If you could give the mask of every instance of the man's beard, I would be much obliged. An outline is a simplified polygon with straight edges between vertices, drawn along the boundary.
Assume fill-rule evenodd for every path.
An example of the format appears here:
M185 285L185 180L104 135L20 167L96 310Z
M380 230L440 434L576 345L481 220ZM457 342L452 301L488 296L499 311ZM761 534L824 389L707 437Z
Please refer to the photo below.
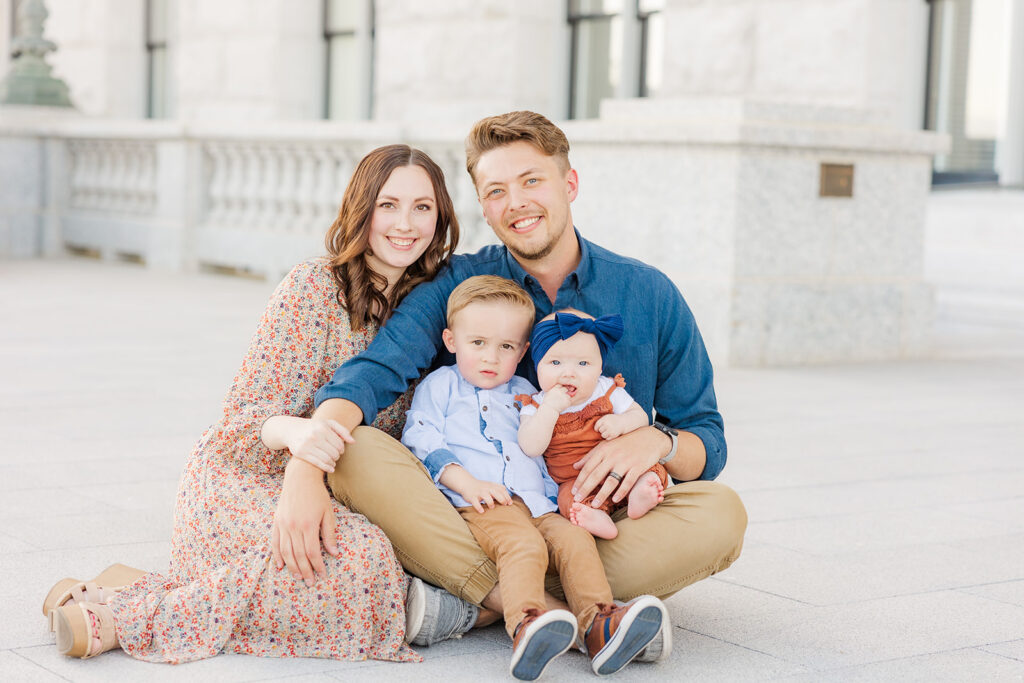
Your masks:
M518 246L502 240L501 241L514 256L521 260L533 261L542 259L550 254L554 249L561 237L549 235L549 240L544 244L532 251L527 251ZM517 234L509 228L506 228L512 235Z
M535 251L528 252L506 243L504 244L512 254L519 259L529 261L539 260L550 254L555 248L557 240L552 240Z

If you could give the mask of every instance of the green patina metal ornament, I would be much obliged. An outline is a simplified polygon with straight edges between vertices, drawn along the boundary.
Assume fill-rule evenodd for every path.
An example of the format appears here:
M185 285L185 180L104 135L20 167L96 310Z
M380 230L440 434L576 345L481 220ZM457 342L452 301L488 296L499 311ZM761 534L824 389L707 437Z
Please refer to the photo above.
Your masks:
M58 107L72 107L67 84L51 75L52 67L45 62L45 55L57 49L57 45L43 37L43 25L49 14L42 0L20 0L16 17L16 35L11 45L13 58L9 72L0 84L0 104L32 105Z

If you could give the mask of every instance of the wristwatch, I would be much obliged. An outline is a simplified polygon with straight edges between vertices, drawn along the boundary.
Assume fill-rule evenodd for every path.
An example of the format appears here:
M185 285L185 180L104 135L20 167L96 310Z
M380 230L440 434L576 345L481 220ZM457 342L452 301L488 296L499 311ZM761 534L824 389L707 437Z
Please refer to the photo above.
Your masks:
M675 457L677 450L677 437L678 431L675 429L657 421L654 421L652 426L667 435L671 440L671 448L668 454L664 457L659 459L658 463L664 465L670 461Z

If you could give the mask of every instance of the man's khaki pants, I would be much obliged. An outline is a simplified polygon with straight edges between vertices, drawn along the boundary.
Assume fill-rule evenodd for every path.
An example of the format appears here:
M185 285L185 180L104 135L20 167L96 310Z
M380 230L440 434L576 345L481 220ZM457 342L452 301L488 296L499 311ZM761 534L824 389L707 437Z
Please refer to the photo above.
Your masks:
M498 582L496 567L477 543L462 517L434 484L422 463L398 441L373 427L360 426L352 433L356 443L349 444L327 480L335 497L349 509L361 513L385 532L395 548L396 555L407 571L478 606ZM597 539L597 546L614 598L625 601L646 593L664 599L688 585L728 568L740 554L748 516L738 496L730 488L712 481L696 481L667 487L664 500L640 519L629 519L624 508L613 515L620 532L614 540ZM556 597L565 599L556 575L548 575L547 589Z

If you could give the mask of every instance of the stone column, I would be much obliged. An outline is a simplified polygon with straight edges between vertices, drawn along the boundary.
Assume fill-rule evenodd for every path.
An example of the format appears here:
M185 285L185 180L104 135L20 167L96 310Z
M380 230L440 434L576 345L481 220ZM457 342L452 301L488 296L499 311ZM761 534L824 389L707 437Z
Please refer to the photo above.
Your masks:
M375 119L405 122L442 122L465 126L483 116L523 108L549 113L557 119L565 107L564 95L556 95L556 87L564 86L568 60L564 3L546 0L462 0L447 2L423 2L419 0L378 0L376 4L376 54Z
M928 21L928 5L922 0L769 0L667 0L664 12L665 42L664 85L658 96L722 95L867 108L881 111L884 122L904 128L921 129L923 121Z
M997 152L997 166L1000 176L1000 184L1018 187L1024 186L1024 0L1011 3L1011 10L1009 78L1007 97L1006 132L1003 138L998 141Z
M40 211L43 202L44 184L43 143L37 137L8 135L0 135L0 227L0 258L21 258L38 256L41 250Z

